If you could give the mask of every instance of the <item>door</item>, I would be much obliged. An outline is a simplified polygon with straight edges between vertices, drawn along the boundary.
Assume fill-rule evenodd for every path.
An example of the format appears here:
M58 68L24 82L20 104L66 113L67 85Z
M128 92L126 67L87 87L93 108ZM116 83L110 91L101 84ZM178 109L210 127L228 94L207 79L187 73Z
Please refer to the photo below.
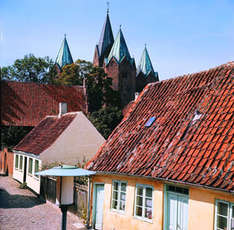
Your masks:
M167 197L166 216L167 219L166 224L166 230L188 230L188 196L182 194L178 194L169 192L167 192Z
M102 230L103 220L103 213L104 195L104 184L95 184L94 189L95 198L94 203L94 219L93 224L94 222L94 228L98 230Z

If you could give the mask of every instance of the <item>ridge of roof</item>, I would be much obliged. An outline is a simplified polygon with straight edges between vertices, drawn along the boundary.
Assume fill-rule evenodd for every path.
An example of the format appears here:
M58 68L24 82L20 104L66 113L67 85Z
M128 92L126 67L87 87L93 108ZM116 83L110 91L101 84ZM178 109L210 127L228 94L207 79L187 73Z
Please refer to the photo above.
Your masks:
M117 35L113 45L109 54L107 64L112 59L110 58L115 57L118 62L122 62L120 61L125 57L129 60L131 60L131 57L127 47L126 42L123 35L121 28L120 28Z
M60 48L58 54L56 58L55 63L61 68L66 65L74 63L73 62L73 58L72 58L70 50L68 44L66 37L66 35L65 35Z
M105 173L114 173L123 175L148 177L150 178L187 184L234 193L233 178L234 174L233 155L232 151L233 145L233 93L234 61L208 70L167 80L161 82L148 84L144 89L127 113L121 123L117 126L103 146L99 150L92 160L87 163L86 168ZM145 123L153 116L157 119L150 127L145 127Z

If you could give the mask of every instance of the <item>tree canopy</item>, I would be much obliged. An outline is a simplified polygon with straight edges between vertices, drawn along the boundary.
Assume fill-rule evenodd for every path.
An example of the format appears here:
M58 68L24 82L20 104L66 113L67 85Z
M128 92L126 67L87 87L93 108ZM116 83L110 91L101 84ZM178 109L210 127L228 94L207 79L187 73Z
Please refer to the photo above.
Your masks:
M2 80L11 80L23 82L27 82L48 83L52 83L53 79L56 74L54 66L54 62L48 57L40 58L42 57L36 57L32 54L28 54L30 55L25 55L24 58L15 60L14 64L10 66L4 67L2 67L1 72L1 76Z

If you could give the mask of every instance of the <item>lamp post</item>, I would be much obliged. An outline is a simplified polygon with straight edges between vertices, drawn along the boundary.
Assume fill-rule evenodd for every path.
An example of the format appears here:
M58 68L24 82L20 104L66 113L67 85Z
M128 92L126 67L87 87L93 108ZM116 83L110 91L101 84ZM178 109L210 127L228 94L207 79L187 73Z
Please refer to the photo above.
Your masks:
M56 178L56 204L58 204L61 210L62 214L61 228L62 230L66 230L67 214L67 207L73 204L74 202L73 198L74 186L74 176L90 176L95 174L95 172L75 167L76 166L63 165L61 166L52 168L48 170L41 171L36 173L36 175L45 176L55 176Z

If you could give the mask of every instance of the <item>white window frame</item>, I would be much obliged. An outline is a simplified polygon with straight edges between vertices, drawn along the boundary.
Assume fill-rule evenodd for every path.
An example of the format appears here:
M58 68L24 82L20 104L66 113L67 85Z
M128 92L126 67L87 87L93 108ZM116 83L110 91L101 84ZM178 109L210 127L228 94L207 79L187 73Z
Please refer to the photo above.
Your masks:
M217 230L223 230L217 227L217 220L218 215L221 216L223 215L218 214L218 203L223 203L228 205L228 216L226 217L227 216L222 216L228 219L227 220L227 230L232 230L234 229L231 229L232 215L232 208L234 205L234 203L230 202L224 200L216 199L215 206L215 225L214 229Z
M112 183L112 189L111 204L111 209L112 211L116 211L121 213L125 213L126 209L127 188L127 181L113 180ZM124 192L125 194L125 209L123 210L120 209L120 202L121 192ZM113 208L112 203L114 195L113 196L114 192L118 192L117 208L115 208L117 209ZM122 184L126 184L126 191L121 191L121 186ZM114 183L118 183L118 190L114 190Z
M24 160L23 155L19 155L19 162L18 165L19 163L18 168L20 171L23 171L24 162L23 161ZM22 166L21 163L21 158L22 159ZM19 167L23 166L22 167L22 168Z
M19 170L19 155L18 154L15 154L15 165L14 165L16 170ZM18 158L18 162L16 161L16 158ZM17 164L16 163L17 163Z
M34 158L30 157L28 159L28 175L33 176L33 159ZM30 158L32 161L32 172L29 171L30 167Z
M35 172L36 168L36 160L38 163L38 171L37 172L41 171L40 170L40 161L38 159L34 159L34 168L33 166L34 170L34 174L33 172L35 178L37 179L40 177L37 175L35 175L36 171Z
M154 203L154 197L153 199L154 195L153 196L154 192L154 187L150 185L142 184L136 184L135 193L134 211L134 217L135 217L142 220L152 223L153 221L153 213L154 207L153 209ZM146 197L147 199L146 194L146 188L148 188L152 189L152 197L147 197L151 199L152 199L152 208L151 206L152 212L152 218L150 219L146 217L145 216L145 207L146 209L145 201ZM136 205L137 199L137 191L138 187L143 187L142 204L142 216L140 216L136 215L136 211L137 203Z

